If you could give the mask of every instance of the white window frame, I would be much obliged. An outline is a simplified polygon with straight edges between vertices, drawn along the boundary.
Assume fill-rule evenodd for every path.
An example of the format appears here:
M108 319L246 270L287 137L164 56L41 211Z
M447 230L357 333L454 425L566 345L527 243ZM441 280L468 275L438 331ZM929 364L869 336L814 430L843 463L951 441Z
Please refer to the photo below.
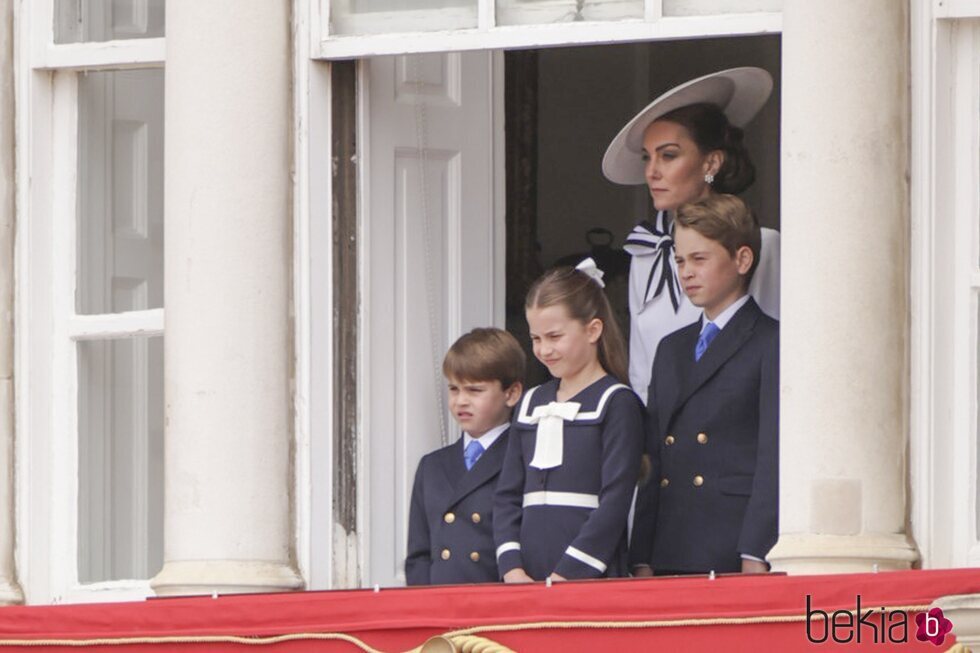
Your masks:
M342 573L343 564L334 562L337 544L333 514L333 333L332 156L331 87L329 63L314 60L310 49L312 6L317 0L293 0L293 170L293 282L294 334L294 395L295 473L293 477L295 522L294 536L298 570L310 591L346 586Z
M772 33L780 33L782 28L782 12L733 13L713 15L672 17L663 15L663 0L644 0L644 14L642 19L617 19L532 25L496 25L496 0L478 0L477 27L471 28L365 35L334 35L329 32L330 0L303 0L310 2L311 54L316 59L340 59L383 55L487 49L502 49L598 43L609 43Z
M166 47L163 38L119 40L96 43L54 44L53 0L17 0L14 10L15 31L16 165L17 175L16 314L16 562L21 583L29 603L81 602L138 599L153 595L148 580L125 580L86 584L78 583L78 414L77 341L92 339L107 339L137 335L156 336L164 334L163 308L89 317L75 314L78 81L76 72L163 67Z
M978 449L978 297L980 293L980 200L980 168L976 157L980 151L980 80L980 0L934 0L912 5L911 275L910 474L912 532L926 568L980 566L980 542L977 537Z
M332 190L329 181L332 171L330 61L396 54L579 45L782 33L782 12L766 12L678 17L663 17L663 0L646 0L643 20L633 19L539 25L494 26L495 0L479 0L478 28L430 32L342 36L328 34L329 0L293 0L294 65L294 231L295 389L295 542L299 571L311 590L352 587L367 553L365 524L366 488L359 488L357 538L349 538L333 523L333 335ZM359 181L358 220L362 226L368 195L363 172ZM368 254L360 243L359 264L363 274ZM362 441L359 464L360 478L366 478ZM367 360L363 340L359 346L359 361ZM359 114L365 116L364 95L359 96ZM364 394L365 378L360 378L359 396ZM368 147L359 135L359 148Z

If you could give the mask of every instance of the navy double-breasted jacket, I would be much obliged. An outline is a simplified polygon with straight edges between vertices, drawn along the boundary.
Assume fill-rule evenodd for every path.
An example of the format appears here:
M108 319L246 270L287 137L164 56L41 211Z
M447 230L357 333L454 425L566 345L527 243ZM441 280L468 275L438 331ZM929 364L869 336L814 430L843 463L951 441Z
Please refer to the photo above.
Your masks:
M499 580L493 541L493 496L508 443L508 432L503 432L480 457L471 469L467 470L464 463L463 438L423 457L417 469L410 505L408 544L405 566L407 585L416 585L494 582Z
M630 564L650 564L654 569L694 572L739 572L742 554L764 559L776 540L778 508L778 443L779 353L778 322L764 314L751 297L714 339L700 360L694 361L694 351L701 329L700 321L668 335L657 349L649 391L646 450L652 460L650 480L639 491L631 545Z
M625 575L627 571L627 518L640 466L643 435L643 405L633 391L607 375L567 401L581 404L574 419L563 421L563 459L559 466L547 469L531 467L536 445L537 427L532 418L535 408L555 402L559 381L554 380L527 391L512 422L510 443L498 486L494 518L498 565L502 575L515 568L523 568L533 579L542 580L553 572L570 579Z

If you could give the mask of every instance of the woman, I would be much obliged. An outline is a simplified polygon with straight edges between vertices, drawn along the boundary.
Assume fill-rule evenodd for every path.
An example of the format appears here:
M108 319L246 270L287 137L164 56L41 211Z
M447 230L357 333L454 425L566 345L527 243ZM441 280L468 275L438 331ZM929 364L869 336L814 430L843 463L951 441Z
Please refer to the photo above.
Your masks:
M772 90L772 78L764 69L748 67L726 70L693 80L664 93L633 118L612 141L603 159L603 174L611 181L622 184L647 184L657 214L652 220L640 222L627 238L625 249L633 255L630 271L630 382L636 392L646 401L654 355L662 337L699 319L700 313L680 290L674 258L672 234L672 212L681 205L715 193L740 194L754 182L755 171L742 140L742 126L749 122L765 104ZM760 260L749 290L763 311L778 320L779 304L779 233L763 227Z

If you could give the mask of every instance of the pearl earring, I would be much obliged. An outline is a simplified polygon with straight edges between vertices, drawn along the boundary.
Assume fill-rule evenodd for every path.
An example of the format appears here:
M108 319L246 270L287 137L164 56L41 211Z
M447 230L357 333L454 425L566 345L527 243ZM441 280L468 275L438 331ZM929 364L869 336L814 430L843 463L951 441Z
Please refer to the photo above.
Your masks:
M710 173L708 173L704 175L704 181L709 185L713 183L714 179L714 175Z

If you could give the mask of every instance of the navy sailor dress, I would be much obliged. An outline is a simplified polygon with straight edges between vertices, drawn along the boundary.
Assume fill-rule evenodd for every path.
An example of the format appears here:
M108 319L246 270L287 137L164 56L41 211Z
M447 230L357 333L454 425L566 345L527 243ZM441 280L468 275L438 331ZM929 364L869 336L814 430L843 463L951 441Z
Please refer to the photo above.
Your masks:
M627 518L640 467L644 433L642 402L629 387L608 374L565 402L556 402L558 378L526 391L512 423L510 440L498 483L494 506L494 536L500 576L520 567L535 580L543 580L553 572L569 579L627 576ZM556 457L543 466L535 455L541 428L546 419L560 423Z

